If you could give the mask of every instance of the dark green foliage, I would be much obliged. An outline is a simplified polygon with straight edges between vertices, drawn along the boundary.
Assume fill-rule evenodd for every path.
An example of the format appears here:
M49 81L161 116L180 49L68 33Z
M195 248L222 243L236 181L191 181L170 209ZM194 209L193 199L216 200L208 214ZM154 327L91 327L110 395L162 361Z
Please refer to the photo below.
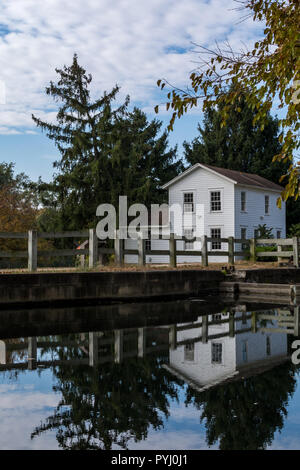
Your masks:
M178 174L182 169L181 163L175 161L177 149L166 150L168 145L166 132L158 137L162 124L156 120L149 123L144 113L136 108L131 112L128 111L129 97L115 110L112 106L120 89L116 85L109 93L105 92L101 98L92 101L90 94L90 86L92 79L79 64L75 55L71 66L56 70L59 76L58 84L51 82L45 92L61 104L58 112L56 124L47 123L33 116L35 122L55 143L61 154L61 159L55 163L56 173L51 185L39 184L45 206L53 208L58 212L58 229L77 229L95 226L96 220L96 209L100 203L112 203L117 206L119 195L128 195L129 203L136 202L148 204L162 201L163 195L159 189L161 185ZM53 213L50 218L53 222Z
M291 362L287 362L261 374L215 387L210 390L199 393L190 388L187 392L186 405L192 403L201 413L200 420L205 423L207 444L211 446L219 441L219 450L255 450L264 449L272 443L276 431L280 431L283 427L287 411L288 402L296 387L296 381L295 377L296 367Z
M271 227L268 228L266 224L260 224L262 225L258 225L257 233L258 231L257 238L260 239L270 239L274 238L272 232L273 228Z
M185 157L189 164L193 165L198 162L249 173L257 174L278 184L280 176L285 173L288 167L289 163L283 164L278 162L272 163L273 156L281 151L281 146L278 139L279 131L278 120L267 113L267 123L262 131L259 124L252 124L257 112L248 106L243 98L235 108L231 108L226 125L221 128L222 118L221 113L222 109L216 109L207 110L204 115L204 123L203 128L198 124L199 136L193 140L191 144L184 142L185 153Z
M80 449L109 450L113 448L126 449L131 442L137 442L146 439L150 427L156 430L163 428L163 422L169 415L170 400L178 400L178 384L182 385L181 381L174 379L162 366L166 359L158 356L148 356L144 358L132 358L121 364L107 363L93 367L71 364L75 357L81 358L85 355L77 348L60 348L58 355L60 360L70 360L70 364L66 363L53 368L54 375L57 380L53 390L60 395L60 400L54 413L35 429L31 436L32 439L48 431L55 430L59 447L63 449Z

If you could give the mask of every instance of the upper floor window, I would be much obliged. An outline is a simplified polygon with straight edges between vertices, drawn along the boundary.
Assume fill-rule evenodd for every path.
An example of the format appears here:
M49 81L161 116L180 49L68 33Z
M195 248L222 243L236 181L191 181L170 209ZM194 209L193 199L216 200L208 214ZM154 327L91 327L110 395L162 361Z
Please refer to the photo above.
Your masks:
M210 205L211 211L221 211L221 191L211 191L210 194Z
M268 335L266 338L266 353L269 357L271 354L271 343L270 338Z
M265 214L269 214L269 196L265 196Z
M247 341L243 341L242 344L242 354L243 362L248 362L248 345Z
M194 194L192 193L184 193L184 212L191 213L189 212L194 212Z
M241 194L241 211L246 211L246 192L242 191Z

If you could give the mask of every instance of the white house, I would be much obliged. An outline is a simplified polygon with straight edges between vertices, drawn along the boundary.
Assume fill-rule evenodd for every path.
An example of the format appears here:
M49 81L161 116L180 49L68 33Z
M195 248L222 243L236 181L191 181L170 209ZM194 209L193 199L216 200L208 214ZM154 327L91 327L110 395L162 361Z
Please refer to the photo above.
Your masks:
M163 189L168 190L168 196L169 208L174 204L180 205L181 211L174 216L170 212L169 219L171 230L188 238L205 235L215 238L226 238L232 236L236 238L248 239L256 237L259 225L265 225L271 229L275 238L284 238L286 234L286 216L285 203L282 203L282 209L278 208L276 202L282 190L280 186L260 176L212 166L201 163L197 163L164 185ZM169 245L167 240L148 240L145 248L167 250ZM201 242L188 242L178 241L177 250L201 250ZM146 255L146 262L155 263L169 263L169 255ZM200 262L197 257L180 255L177 259L178 263L193 262ZM227 245L220 242L212 242L208 249L217 250L226 250ZM137 255L125 255L125 263L137 263ZM137 245L136 240L126 240L125 248L135 249ZM228 259L224 257L210 257L209 261L223 262Z
M203 341L202 327L194 328L204 322L205 316L199 317L194 323L195 327L177 324L177 345L174 349L170 349L169 364L165 366L170 372L182 379L198 391L203 391L227 380L253 374L260 370L264 370L286 361L288 357L287 335L283 329L273 333L272 329L276 329L279 325L277 321L271 322L268 332L263 330L251 333L251 312L237 312L234 323L236 334L230 338L228 322L220 323L228 318L229 313L224 313L208 315L207 321L210 325L207 333L208 339Z

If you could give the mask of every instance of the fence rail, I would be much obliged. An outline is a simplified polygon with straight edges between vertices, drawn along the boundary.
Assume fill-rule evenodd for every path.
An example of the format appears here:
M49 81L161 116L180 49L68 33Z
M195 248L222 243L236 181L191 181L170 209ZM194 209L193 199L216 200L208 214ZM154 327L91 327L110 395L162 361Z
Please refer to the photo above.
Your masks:
M228 263L233 265L236 257L248 256L253 262L259 258L274 257L281 261L285 258L292 260L294 266L299 267L299 250L300 238L295 237L284 239L244 239L231 237L225 238L215 238L204 236L191 239L170 234L168 249L146 249L146 239L137 239L137 249L126 249L123 239L116 238L114 242L114 248L99 247L95 229L61 232L38 232L34 231L24 232L0 232L0 239L28 239L28 251L0 251L0 258L28 258L28 271L36 271L38 263L38 256L50 257L71 256L83 256L88 255L88 265L91 269L97 265L99 255L108 254L114 254L116 263L123 266L125 255L138 255L138 264L142 266L146 264L146 255L165 255L170 257L169 263L171 267L176 267L178 256L192 256L199 259L203 266L208 266L209 257L227 257ZM38 250L38 239L59 239L61 238L71 238L86 239L87 248L42 250ZM201 249L178 249L177 241L194 242L201 242ZM227 244L227 249L209 249L209 244L218 243ZM270 247L276 247L276 251L260 251L263 246ZM236 250L236 244L240 245Z

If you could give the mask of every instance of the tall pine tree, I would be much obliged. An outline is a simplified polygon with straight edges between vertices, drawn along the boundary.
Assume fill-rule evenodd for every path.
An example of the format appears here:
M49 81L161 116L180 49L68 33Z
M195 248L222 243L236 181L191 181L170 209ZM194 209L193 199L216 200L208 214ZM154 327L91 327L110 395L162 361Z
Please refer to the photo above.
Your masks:
M60 77L57 83L51 82L45 92L61 104L57 114L57 123L51 124L33 116L35 122L55 143L61 154L61 159L54 164L57 172L51 185L39 184L40 190L44 195L43 202L51 208L51 220L59 230L76 229L96 225L96 207L102 203L111 203L117 206L119 195L127 195L130 203L137 202L147 204L161 202L164 196L158 188L164 183L178 174L183 168L181 162L176 161L177 148L169 150L166 131L160 135L161 123L155 119L149 123L144 113L136 108L132 112L128 112L129 96L119 108L113 109L112 105L120 89L116 85L110 93L106 93L100 98L92 101L90 95L90 85L92 78L78 63L77 55L74 55L72 66L56 70ZM42 220L47 226L47 213ZM58 217L53 215L53 207Z
M259 175L277 183L279 183L280 176L285 173L289 165L277 162L272 164L273 156L280 152L281 147L278 139L279 131L279 126L277 118L273 118L269 112L266 117L267 121L262 131L258 123L253 123L257 111L251 109L246 103L244 96L235 108L230 109L227 122L225 126L221 127L222 118L221 115L221 109L211 109L205 112L203 126L198 125L199 136L194 139L191 144L184 142L185 158L190 165L199 162L221 167Z

